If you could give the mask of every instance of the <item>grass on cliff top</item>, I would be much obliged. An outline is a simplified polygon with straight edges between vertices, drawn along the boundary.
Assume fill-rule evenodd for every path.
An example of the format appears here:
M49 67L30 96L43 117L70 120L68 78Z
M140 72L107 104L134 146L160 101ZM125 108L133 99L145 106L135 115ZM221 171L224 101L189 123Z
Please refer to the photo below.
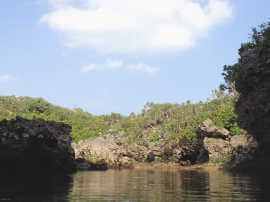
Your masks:
M188 102L181 104L175 104L165 103L161 104L147 103L140 114L131 113L129 116L123 116L117 113L113 113L109 115L96 116L77 108L72 110L65 108L53 105L41 98L6 96L0 96L0 120L5 119L10 119L14 118L18 115L28 119L41 118L47 120L53 120L59 122L63 122L72 126L72 131L71 135L76 143L80 140L104 135L109 133L122 131L124 135L128 137L128 143L132 144L134 143L143 144L145 138L154 143L164 140L168 140L185 139L191 141L196 141L197 137L197 131L199 126L205 119L209 118L213 120L216 125L224 127L230 131L232 135L239 135L246 132L239 128L236 122L237 117L234 112L234 103L235 97L230 95L226 95L216 91L219 95L212 99L205 102L201 102L194 104Z

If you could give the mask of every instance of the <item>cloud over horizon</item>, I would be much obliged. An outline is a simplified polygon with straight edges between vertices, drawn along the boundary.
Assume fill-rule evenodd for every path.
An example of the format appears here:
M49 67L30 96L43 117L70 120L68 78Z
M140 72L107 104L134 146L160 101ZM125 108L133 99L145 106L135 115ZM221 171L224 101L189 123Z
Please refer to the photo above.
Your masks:
M197 0L120 0L48 0L53 9L41 17L40 21L47 24L53 30L58 31L64 34L67 46L72 47L86 47L102 53L154 53L182 50L193 47L199 39L206 36L213 27L226 21L232 16L232 10L230 0L206 0L202 2Z

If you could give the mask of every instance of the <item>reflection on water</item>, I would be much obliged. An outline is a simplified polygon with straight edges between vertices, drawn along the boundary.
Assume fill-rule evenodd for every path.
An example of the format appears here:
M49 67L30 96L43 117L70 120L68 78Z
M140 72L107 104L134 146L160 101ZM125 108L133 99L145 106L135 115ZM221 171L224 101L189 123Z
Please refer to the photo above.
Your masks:
M164 202L183 201L256 201L260 200L267 201L269 182L266 177L260 178L259 175L255 176L234 176L227 172L214 169L208 170L175 170L153 169L151 170L135 169L133 170L116 170L79 172L69 177L35 177L11 178L10 176L0 177L0 201L5 201L54 202L61 202L69 201L73 202L86 201L160 201Z
M38 175L29 174L19 177L15 174L11 176L10 174L5 176L3 172L0 176L0 202L4 201L33 202L64 202L69 201L67 198L72 186L72 180L73 180L72 176L44 176L43 172Z
M253 201L259 197L262 191L251 177L245 177L233 176L228 173L218 170L204 171L184 170L180 171L170 170L110 170L105 172L83 172L77 173L74 177L74 184L69 197L71 201L97 201L101 200L114 201L194 201Z

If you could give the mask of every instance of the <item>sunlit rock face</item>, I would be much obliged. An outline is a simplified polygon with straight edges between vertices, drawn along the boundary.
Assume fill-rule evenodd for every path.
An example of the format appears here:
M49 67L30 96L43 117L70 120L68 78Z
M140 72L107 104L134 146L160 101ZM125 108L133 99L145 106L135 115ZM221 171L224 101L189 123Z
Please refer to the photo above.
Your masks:
M37 173L44 175L48 173L73 173L76 169L74 151L70 145L72 140L70 136L71 128L69 125L52 121L47 121L40 119L28 120L17 116L16 119L10 120L4 120L0 122L0 161L2 174L7 173L17 174L20 173L28 173L32 174Z
M209 160L214 161L220 161L230 160L231 167L236 167L240 165L245 161L252 160L255 155L258 151L259 147L258 142L253 136L249 135L244 135L230 136L230 132L224 128L216 126L210 119L206 119L202 124L199 129L199 133L203 140L203 147L206 151L209 157Z
M200 125L199 130L199 134L202 138L203 147L206 151L208 155L210 160L214 160L231 156L233 148L232 147L230 143L230 132L224 128L215 125L212 120L208 119L207 119Z
M167 142L165 141L158 144L154 144L144 139L145 141L143 145L141 143L140 145L136 143L132 144L127 144L127 137L122 135L120 132L115 134L110 134L92 139L83 140L76 144L72 144L75 151L75 155L77 159L79 169L87 170L87 168L92 169L96 169L100 167L103 169L104 162L108 168L130 168L134 167L138 163L168 163L168 162L183 166L188 165L195 164L197 160L198 155L200 151L201 145L197 142L181 141ZM83 159L87 160L89 162L87 165L87 162L82 160Z

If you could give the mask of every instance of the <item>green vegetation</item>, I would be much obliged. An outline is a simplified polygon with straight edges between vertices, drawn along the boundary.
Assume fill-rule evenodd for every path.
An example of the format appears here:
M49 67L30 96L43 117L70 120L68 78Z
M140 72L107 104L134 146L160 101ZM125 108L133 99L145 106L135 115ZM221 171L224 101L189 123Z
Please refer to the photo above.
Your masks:
M10 119L14 118L18 115L28 119L41 118L47 120L52 120L69 124L72 126L72 134L71 134L75 141L82 139L99 136L107 133L109 128L109 124L104 121L104 116L94 116L89 113L79 109L70 110L65 108L53 105L44 100L40 98L23 97L7 96L0 96L0 120L5 119Z
M235 121L237 117L234 111L234 104L236 97L232 95L228 95L221 91L214 91L215 97L205 102L201 102L194 104L188 102L181 104L171 104L167 103L161 104L147 103L140 114L131 113L128 117L115 113L108 115L96 116L77 108L72 110L53 105L40 98L5 96L0 96L0 119L10 119L14 118L18 115L28 119L41 118L47 120L52 120L69 124L72 126L72 136L76 142L83 139L96 137L110 133L121 131L123 135L127 137L129 145L135 143L143 145L145 137L150 142L157 143L163 140L169 140L184 139L190 141L197 141L197 131L199 126L205 119L209 118L213 120L215 124L224 127L230 131L232 135L246 134L244 130L240 129Z
M242 128L246 129L249 133L253 135L262 142L267 142L267 140L270 128L270 78L269 80L270 72L270 22L258 26L258 28L253 28L252 31L249 42L242 44L239 50L239 59L237 63L231 66L225 65L223 71L223 73L225 84L221 85L221 89L230 91L232 90L236 91L238 95L238 99L235 106L235 110L238 116L238 122ZM236 128L230 129L235 133L242 133ZM268 148L268 146L264 146L264 148Z
M269 53L267 52L265 53L270 46L270 22L268 22L259 26L259 29L255 28L252 29L252 33L250 37L252 40L246 43L243 43L238 51L240 56L249 57L253 55L258 53L259 59L257 66L262 66L267 65L269 60ZM249 62L245 62L245 65L240 59L237 63L231 66L229 65L224 66L222 75L224 76L225 84L223 84L219 87L223 90L227 89L231 90L234 85L237 91L243 93L247 93L257 87L251 83L250 85L247 85L246 78L247 71L249 66L248 67ZM254 52L252 53L248 51ZM245 53L247 54L242 54Z

